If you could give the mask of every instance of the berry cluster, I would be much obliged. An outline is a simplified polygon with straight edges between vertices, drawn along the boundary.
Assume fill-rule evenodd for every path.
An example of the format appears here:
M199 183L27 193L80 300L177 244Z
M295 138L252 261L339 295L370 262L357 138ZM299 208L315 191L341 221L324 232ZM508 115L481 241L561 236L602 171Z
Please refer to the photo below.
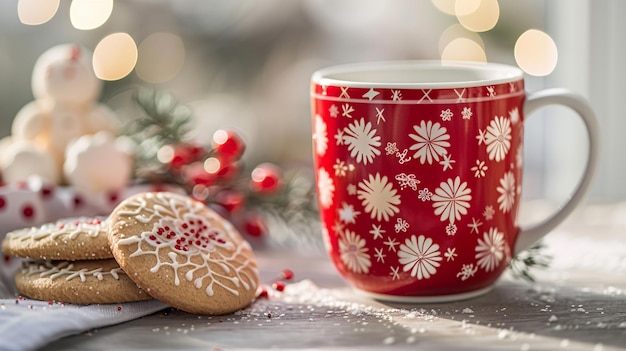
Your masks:
M283 185L281 170L275 165L268 163L264 163L257 166L247 176L243 174L243 163L241 158L245 150L245 144L238 134L232 131L219 129L213 135L211 143L208 147L190 142L181 142L171 145L167 144L161 147L156 155L158 160L164 167L168 177L184 187L191 196L198 200L206 203L235 224L246 234L257 237L263 236L266 232L266 226L261 215L257 213L246 209L246 201L251 197L267 197L277 194Z

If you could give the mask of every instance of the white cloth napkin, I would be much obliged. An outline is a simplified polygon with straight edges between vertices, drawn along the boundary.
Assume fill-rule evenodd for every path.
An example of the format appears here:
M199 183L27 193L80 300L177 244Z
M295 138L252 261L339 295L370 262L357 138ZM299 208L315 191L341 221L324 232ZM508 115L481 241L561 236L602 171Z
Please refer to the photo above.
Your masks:
M146 316L168 307L168 305L156 300L151 300L140 302L104 305L82 305L62 304L26 299L0 299L0 351L20 351L35 350L51 342L66 336L83 333L92 329L120 323Z
M88 305L63 304L29 299L19 296L13 282L13 276L20 264L19 258L4 259L0 266L0 351L22 351L35 350L51 342L66 336L82 333L94 329L124 322L152 314L170 306L156 300L118 304Z

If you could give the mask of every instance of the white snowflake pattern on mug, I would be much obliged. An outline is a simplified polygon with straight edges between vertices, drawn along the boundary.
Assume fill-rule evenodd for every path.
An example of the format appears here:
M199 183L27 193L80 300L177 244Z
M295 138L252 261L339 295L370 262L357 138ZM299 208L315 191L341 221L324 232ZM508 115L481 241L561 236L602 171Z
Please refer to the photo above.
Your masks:
M332 179L329 174L325 169L321 168L318 171L318 179L317 183L318 193L319 202L323 208L328 208L332 205L333 201L333 197L335 189Z
M313 139L315 143L315 148L316 152L319 156L323 156L327 150L328 142L327 126L326 124L320 115L316 115L315 119L315 123L313 135Z
M361 119L352 123L344 129L343 142L348 148L351 157L355 158L357 162L361 162L365 165L373 162L374 157L379 156L381 153L378 147L380 147L381 143L380 141L381 137L376 135L376 129L373 129L371 122L365 122L365 119L361 118Z
M440 265L439 261L443 260L438 244L434 243L431 238L427 238L423 235L416 236L412 234L411 238L407 238L404 244L400 245L398 253L399 261L403 265L403 272L410 272L411 277L415 277L419 280L428 279L437 272L437 269Z
M337 158L335 164L334 163L333 168L335 171L335 175L341 177L346 176L347 172L350 171L354 171L355 167L353 164L348 164L344 161Z
M440 116L443 122L444 121L451 121L451 120L453 116L453 112L449 108L445 110L442 110Z
M418 191L418 199L419 199L424 202L429 201L430 201L433 194L434 193L430 192L428 188L423 188Z
M433 161L439 162L441 156L448 154L447 148L450 147L450 136L447 132L446 128L437 123L421 121L419 126L415 125L413 128L417 134L409 134L410 138L417 142L409 147L410 150L415 150L413 157L414 159L418 159L421 164L427 163L432 165Z
M472 117L473 113L470 107L464 107L461 113L464 120L468 120Z
M459 256L458 255L456 252L456 248L447 248L447 250L445 254L443 255L446 257L446 261L448 262L450 261L454 261L455 257Z
M346 103L341 106L342 112L342 116L348 118L352 118L351 112L352 113L355 111L353 107L350 105Z
M515 124L519 122L520 118L519 109L516 107L509 112L509 117L512 123Z
M409 173L411 174L402 173L395 175L395 180L397 181L400 186L400 189L403 190L408 187L412 189L413 191L417 191L418 189L418 185L422 182L416 178L415 174Z
M357 198L361 201L366 213L369 213L372 219L389 221L390 217L400 212L398 207L401 202L400 196L386 176L381 177L378 172L374 175L369 175L368 179L365 179L358 184Z
M353 272L360 274L368 273L371 266L371 261L370 256L367 252L370 250L366 247L366 241L354 232L352 231L346 230L342 236L340 237L339 244L340 257L347 268Z
M488 126L484 135L484 141L487 146L487 150L490 160L494 160L498 162L503 160L510 149L512 136L511 135L511 125L509 119L501 116L500 117L496 116L491 122L489 126Z
M488 272L492 271L497 267L498 267L504 256L505 244L503 233L499 232L497 228L493 227L487 232L483 233L483 238L478 238L478 244L475 248L477 263L478 266Z
M508 171L500 180L500 185L496 189L500 195L497 200L499 204L499 209L506 213L510 211L514 205L516 192L515 178L512 172Z
M435 193L432 197L435 214L440 216L441 221L445 221L447 220L451 223L461 219L461 215L466 215L470 206L471 194L471 189L467 187L467 182L461 182L461 178L457 176L454 180L450 178L445 182L441 182L440 187L435 190Z
M347 224L350 223L354 224L356 223L356 219L361 213L362 212L358 211L355 210L353 205L349 204L344 201L343 203L342 201L342 207L337 210L339 217L341 221Z
M474 267L473 263L469 263L471 264L463 264L461 270L456 276L457 277L461 279L461 281L464 281L474 276L478 269L478 267Z
M474 166L470 169L474 174L475 177L478 178L484 177L486 174L487 169L488 171L488 167L485 162L486 161L476 160L476 165Z

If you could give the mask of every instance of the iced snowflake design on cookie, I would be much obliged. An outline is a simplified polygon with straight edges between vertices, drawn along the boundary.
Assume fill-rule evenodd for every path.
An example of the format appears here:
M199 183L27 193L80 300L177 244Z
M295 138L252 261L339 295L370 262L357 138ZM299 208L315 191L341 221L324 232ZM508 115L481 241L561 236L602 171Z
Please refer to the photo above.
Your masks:
M252 301L258 284L258 271L255 257L249 244L245 241L231 224L203 204L186 196L170 193L143 193L123 201L111 214L112 227L109 236L115 258L132 279L154 296L178 308L192 313L215 314L228 313L244 307Z
M33 227L12 232L7 234L7 237L18 241L39 240L49 237L55 239L63 236L73 240L83 235L93 238L101 236L105 237L108 230L108 222L102 218L98 218L80 217L82 218L60 220L56 222L45 224L39 227Z
M109 223L104 217L80 217L64 219L34 227L16 230L7 234L2 247L4 253L8 255L26 258L63 260L104 259L112 257L107 238Z
M47 261L38 264L24 263L21 273L27 276L34 275L41 277L48 277L51 279L63 279L67 281L77 279L84 283L86 282L88 277L93 277L100 281L101 281L107 276L109 276L116 280L120 280L120 275L125 274L123 270L119 267L107 268L100 267L92 268L82 267L73 262L67 261L63 261L56 263Z
M20 293L31 298L47 301L61 301L67 303L89 304L106 303L119 303L152 299L152 297L137 286L120 267L114 259L104 259L102 260L58 261L30 261L26 260L22 262L22 269L18 271L15 277L16 287Z

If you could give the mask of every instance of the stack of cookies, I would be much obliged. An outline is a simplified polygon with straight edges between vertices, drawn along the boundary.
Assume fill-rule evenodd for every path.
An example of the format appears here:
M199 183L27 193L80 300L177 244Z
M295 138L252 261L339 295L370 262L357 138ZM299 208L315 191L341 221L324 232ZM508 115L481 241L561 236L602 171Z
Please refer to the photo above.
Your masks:
M82 304L131 302L155 298L187 312L213 315L230 313L245 307L253 301L259 281L256 259L250 245L243 239L234 226L205 205L186 196L167 192L149 192L132 196L118 205L108 218L78 218L61 220L41 226L13 231L7 234L2 244L2 249L5 255L25 258L22 269L15 275L16 288L23 294L34 299Z

